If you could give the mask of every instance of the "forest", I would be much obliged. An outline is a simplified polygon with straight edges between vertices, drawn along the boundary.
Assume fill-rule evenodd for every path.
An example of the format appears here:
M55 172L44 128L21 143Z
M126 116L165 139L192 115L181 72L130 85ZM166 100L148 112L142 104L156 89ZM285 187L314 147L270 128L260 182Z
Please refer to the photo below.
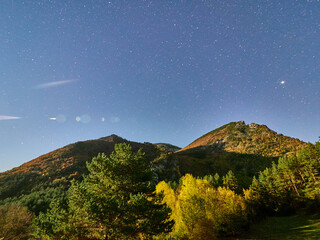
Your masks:
M5 239L209 239L241 237L251 226L268 216L290 216L298 212L302 212L307 215L314 214L320 206L320 141L313 144L308 144L295 153L289 153L285 155L257 175L253 177L251 185L245 189L238 185L240 181L231 170L221 177L217 172L201 177L186 174L177 180L164 179L160 181L155 172L153 162L148 160L142 150L133 151L130 145L125 143L116 144L112 153L108 156L100 154L86 164L88 172L81 180L73 180L66 194L57 194L61 189L54 193L49 207L44 211L34 211L30 208L16 203L6 203L0 207L0 238Z

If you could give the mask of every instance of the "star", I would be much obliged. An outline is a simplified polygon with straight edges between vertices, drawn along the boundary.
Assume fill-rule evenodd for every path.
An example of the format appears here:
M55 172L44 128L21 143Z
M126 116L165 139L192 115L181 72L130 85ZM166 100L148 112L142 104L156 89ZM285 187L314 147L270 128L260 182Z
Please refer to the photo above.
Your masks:
M284 83L286 82L282 80L280 83L282 85L286 84Z

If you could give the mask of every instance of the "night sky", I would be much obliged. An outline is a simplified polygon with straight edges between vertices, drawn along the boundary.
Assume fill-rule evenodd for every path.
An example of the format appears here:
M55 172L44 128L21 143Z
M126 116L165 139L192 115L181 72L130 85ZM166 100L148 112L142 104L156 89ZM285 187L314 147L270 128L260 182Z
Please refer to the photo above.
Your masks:
M164 1L104 1L96 0L88 1L76 0L70 1L0 0L0 171L8 170L41 155L73 142L104 137L114 133L129 140L144 142L166 142L183 147L203 134L229 122L241 120L263 124L280 133L314 143L320 135L320 4L319 0L281 1L208 1Z

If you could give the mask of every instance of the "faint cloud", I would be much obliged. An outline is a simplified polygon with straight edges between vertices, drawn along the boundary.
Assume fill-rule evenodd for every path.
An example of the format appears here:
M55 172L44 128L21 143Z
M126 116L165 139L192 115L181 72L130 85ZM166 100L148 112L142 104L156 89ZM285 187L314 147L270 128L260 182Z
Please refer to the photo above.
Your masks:
M0 115L0 120L14 120L21 119L21 117L9 116L4 115Z
M77 81L79 80L75 79L69 79L71 80L66 80L58 81L50 82L42 84L37 85L33 88L36 89L41 89L54 87L58 86L63 85Z

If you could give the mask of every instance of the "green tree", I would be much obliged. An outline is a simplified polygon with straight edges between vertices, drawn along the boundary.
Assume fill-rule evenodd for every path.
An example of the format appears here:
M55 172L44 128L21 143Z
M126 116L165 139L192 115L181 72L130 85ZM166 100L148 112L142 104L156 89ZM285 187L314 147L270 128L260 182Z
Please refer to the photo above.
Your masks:
M237 180L233 172L231 171L233 170L229 170L227 174L223 178L223 186L232 190L235 191L237 190L238 186Z
M220 177L218 173L217 172L214 176L214 185L217 189L218 186L220 186Z
M67 218L66 224L60 223L53 225L54 232L50 225L51 232L46 230L41 234L48 236L52 239L60 233L74 239L132 239L145 238L165 232L170 232L174 221L169 220L171 210L162 203L162 195L155 194L155 189L154 174L151 169L150 162L144 156L144 154L140 149L136 154L132 152L130 145L124 144L117 144L113 153L108 158L103 154L99 155L93 159L91 163L87 163L87 167L90 172L81 183L73 182L69 191L68 204L68 213L61 211L57 211ZM61 218L54 211L59 207L54 207L46 214L41 216L41 221L35 224L42 229L41 224L51 217L54 222L59 222Z
M272 213L286 214L294 211L298 208L308 206L311 210L320 206L320 143L318 142L315 144L309 144L305 147L296 153L288 154L280 158L277 164L273 163L271 168L266 169L260 173L258 179L254 179L254 180L247 195L256 202L254 205L259 206L264 211Z
M41 212L33 221L34 228L34 232L35 236L44 239L66 240L71 238L76 234L70 234L70 226L69 219L71 216L69 212L64 208L65 204L60 201L56 199L51 202L49 210L45 213ZM69 237L65 235L68 233Z

